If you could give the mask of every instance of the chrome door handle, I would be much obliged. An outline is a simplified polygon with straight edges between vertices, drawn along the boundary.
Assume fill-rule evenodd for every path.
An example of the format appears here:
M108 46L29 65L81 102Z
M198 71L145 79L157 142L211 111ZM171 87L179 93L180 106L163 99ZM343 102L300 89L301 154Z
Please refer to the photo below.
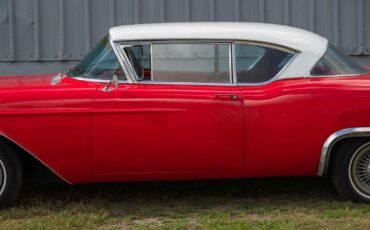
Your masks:
M234 94L216 94L215 97L218 98L229 98L233 100L237 100L238 98L238 96Z

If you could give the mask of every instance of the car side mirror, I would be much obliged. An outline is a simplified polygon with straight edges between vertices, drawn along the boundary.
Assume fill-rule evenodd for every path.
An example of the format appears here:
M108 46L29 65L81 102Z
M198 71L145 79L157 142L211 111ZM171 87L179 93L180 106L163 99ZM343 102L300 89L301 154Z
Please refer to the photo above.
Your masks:
M73 70L74 66L69 66L67 69L67 73L69 73Z
M112 91L114 89L110 86L112 85L115 87L113 88L118 88L119 84L119 82L118 78L116 74L114 74L112 78L103 89L103 91L108 92Z
M67 69L65 69L60 72L59 73L60 78L61 77L68 74L72 71L74 67L72 66L68 67Z

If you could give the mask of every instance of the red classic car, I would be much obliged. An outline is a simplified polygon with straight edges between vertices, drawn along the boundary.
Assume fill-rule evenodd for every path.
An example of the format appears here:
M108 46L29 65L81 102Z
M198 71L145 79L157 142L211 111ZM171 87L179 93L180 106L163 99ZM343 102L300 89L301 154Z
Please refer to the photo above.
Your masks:
M301 29L278 25L254 23L172 23L125 26L111 28L108 35L82 60L73 68L63 74L26 76L0 77L0 205L4 207L14 201L21 187L23 177L47 179L55 175L70 184L123 181L239 178L285 176L321 176L329 173L337 189L345 197L355 201L370 202L370 75L368 69L360 67L321 36Z

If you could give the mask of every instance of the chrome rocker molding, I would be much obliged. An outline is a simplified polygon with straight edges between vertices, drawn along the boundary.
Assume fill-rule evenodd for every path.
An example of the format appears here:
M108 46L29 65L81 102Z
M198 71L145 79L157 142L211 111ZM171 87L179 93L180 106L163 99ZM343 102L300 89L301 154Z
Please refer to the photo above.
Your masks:
M353 128L348 128L340 130L334 133L328 137L323 146L321 153L317 176L322 176L326 174L327 173L332 147L339 141L346 138L353 137L363 137L370 136L370 127L357 127Z
M41 160L31 152L24 147L18 143L13 139L9 137L3 133L0 132L0 137L2 137L12 142L19 147L29 154L46 167L58 177L67 183L67 184L72 185L74 184L72 183L66 179L56 172L51 168L44 162Z

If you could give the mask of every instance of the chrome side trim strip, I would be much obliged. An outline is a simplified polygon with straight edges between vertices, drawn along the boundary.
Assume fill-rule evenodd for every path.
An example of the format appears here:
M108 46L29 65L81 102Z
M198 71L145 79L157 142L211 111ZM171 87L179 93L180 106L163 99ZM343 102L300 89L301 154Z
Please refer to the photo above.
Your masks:
M330 156L332 148L336 142L337 143L340 140L350 137L357 137L370 136L370 127L356 127L352 128L348 128L340 130L334 133L328 137L324 144L322 148L317 176L322 176L326 174L327 173Z
M4 134L5 133L0 133L0 137L1 136L7 139L15 144L25 151L41 163L50 170L56 175L64 181L70 185L73 185L73 183L72 183L56 172L51 168L44 162L27 149L21 145L13 139Z

